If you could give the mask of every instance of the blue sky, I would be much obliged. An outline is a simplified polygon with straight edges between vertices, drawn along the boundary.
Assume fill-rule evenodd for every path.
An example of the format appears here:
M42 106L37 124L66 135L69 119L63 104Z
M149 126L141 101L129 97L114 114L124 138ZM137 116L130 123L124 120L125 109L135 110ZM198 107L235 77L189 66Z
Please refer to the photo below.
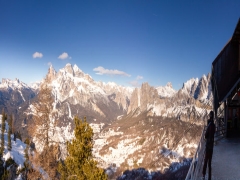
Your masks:
M119 0L76 1L46 0L26 0L22 1L16 0L0 0L0 78L19 78L22 82L30 83L40 80L46 75L50 62L57 71L68 63L75 64L86 73L92 76L94 80L107 82L112 81L125 86L137 85L146 82L154 86L164 86L168 82L172 82L174 89L179 89L185 81L193 77L199 77L210 72L212 62L232 35L240 15L240 1L236 0L229 1L223 0L214 0L210 1L204 0L165 1Z

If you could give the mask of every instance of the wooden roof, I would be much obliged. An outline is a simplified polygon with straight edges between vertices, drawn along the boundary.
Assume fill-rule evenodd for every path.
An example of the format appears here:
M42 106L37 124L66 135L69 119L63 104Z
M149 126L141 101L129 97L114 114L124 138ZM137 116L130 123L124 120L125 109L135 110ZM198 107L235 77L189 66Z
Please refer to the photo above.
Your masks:
M215 111L217 107L218 108L220 102L224 101L224 98L228 95L235 85L238 80L239 82L240 74L240 42L240 19L239 19L235 29L232 36L228 42L220 52L212 63L212 81L211 79L214 99L214 105Z
M239 40L240 38L240 17L239 19L234 32L232 36L232 39L235 40Z

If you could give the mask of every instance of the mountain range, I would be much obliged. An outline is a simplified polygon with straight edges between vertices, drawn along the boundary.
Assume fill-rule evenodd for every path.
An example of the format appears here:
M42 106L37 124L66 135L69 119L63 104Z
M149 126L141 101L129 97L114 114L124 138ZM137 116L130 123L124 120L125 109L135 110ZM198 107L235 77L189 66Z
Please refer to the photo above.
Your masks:
M47 75L51 80L51 85L53 89L53 94L55 98L55 104L63 113L64 119L72 119L74 115L86 116L89 122L98 120L100 122L110 122L114 120L119 116L129 113L139 107L141 112L143 111L151 109L151 113L159 116L168 117L186 115L185 110L187 105L191 109L192 105L197 107L198 102L208 101L211 97L210 74L206 76L204 75L199 79L195 79L193 78L184 83L181 89L177 90L173 90L171 83L169 83L165 86L156 87L150 86L147 82L142 84L140 88L126 87L120 86L113 82L109 82L107 83L94 81L91 76L85 73L75 65L68 64L57 72L56 72L52 66L50 67ZM35 83L28 85L22 82L18 79L12 80L4 78L0 85L0 109L5 107L8 113L17 113L22 107L31 102L37 93L40 83Z
M211 108L211 97L212 99L210 80L210 74L204 75L199 79L193 78L184 83L181 89L177 90L173 89L170 82L166 86L154 87L145 82L138 88L120 86L113 82L100 82L94 81L90 75L86 74L76 65L66 64L66 66L57 72L51 65L47 74L54 99L54 107L59 113L57 140L63 144L72 137L72 130L74 126L73 119L76 115L82 118L85 116L93 128L95 133L94 139L95 143L93 151L101 166L109 170L108 173L115 177L123 172L125 168L131 168L143 167L153 171L159 171L163 172L170 168L174 162L183 163L193 156L202 127L207 117L208 112ZM14 125L18 131L22 133L24 137L28 136L26 129L27 125L31 122L31 105L36 99L39 89L41 83L46 83L43 81L28 85L17 79L12 80L4 78L0 84L0 109L4 108L6 113L14 115ZM187 134L183 133L193 124Z

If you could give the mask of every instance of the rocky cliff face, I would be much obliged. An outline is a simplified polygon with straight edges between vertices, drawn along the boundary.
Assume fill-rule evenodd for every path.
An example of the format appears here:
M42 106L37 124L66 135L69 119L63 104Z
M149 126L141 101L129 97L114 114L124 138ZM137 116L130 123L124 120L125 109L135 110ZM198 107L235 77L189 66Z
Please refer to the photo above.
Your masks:
M81 117L86 116L89 122L95 121L106 122L110 122L116 119L117 117L126 113L129 105L129 100L131 93L131 88L122 87L114 83L103 83L94 81L90 75L86 74L75 65L68 64L57 72L50 66L47 76L50 80L51 85L53 90L53 94L55 98L55 105L58 109L63 115L65 120L71 121L74 116L77 115Z
M128 111L128 113L134 110L139 107L142 110L146 110L148 109L148 105L153 104L155 104L155 102L158 102L159 98L159 96L156 88L152 87L147 83L143 83L141 87L142 88L136 88L133 92L130 101L130 105Z
M209 73L207 76L203 75L200 79L196 78L196 79L193 78L189 80L185 83L184 82L182 89L181 87L182 92L183 92L198 100L204 101L207 100L211 99L211 87L210 80L211 76Z
M136 88L133 92L130 101L130 105L128 109L128 113L132 112L139 108L139 112L149 111L149 114L159 116L180 119L186 121L197 121L197 123L202 123L202 120L206 119L208 111L211 109L211 106L204 105L211 99L211 94L210 75L206 76L204 75L199 81L198 78L194 79L193 78L186 82L180 90L176 91L173 89L170 83L163 87L158 87L156 88L152 87L147 83L142 84L141 88Z

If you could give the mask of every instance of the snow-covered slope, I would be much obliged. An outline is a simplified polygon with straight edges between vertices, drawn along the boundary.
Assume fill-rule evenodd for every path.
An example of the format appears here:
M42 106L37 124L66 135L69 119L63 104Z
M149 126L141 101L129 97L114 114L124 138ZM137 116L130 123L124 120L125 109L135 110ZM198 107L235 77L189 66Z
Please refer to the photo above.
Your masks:
M19 170L23 168L24 166L25 159L24 155L24 151L26 147L26 144L21 141L21 140L17 138L15 142L12 134L11 136L11 141L12 149L10 150L9 151L7 147L8 145L8 132L9 126L8 128L8 124L6 121L6 130L4 134L4 144L3 159L5 162L10 158L12 158L18 166L17 169ZM0 122L2 126L2 115L0 115ZM20 180L21 179L20 177L21 175L16 179Z
M95 135L94 140L94 148L93 152L95 157L102 167L111 169L113 174L117 176L119 171L123 171L127 169L135 169L139 167L145 168L149 171L159 171L163 172L175 163L179 165L186 159L191 158L195 152L201 131L201 126L193 125L188 134L184 133L188 126L188 122L178 121L172 119L148 116L146 112L136 116L125 116L110 125L105 126L102 124L91 124L94 130ZM180 167L175 164L175 169ZM118 172L115 170L117 166Z

